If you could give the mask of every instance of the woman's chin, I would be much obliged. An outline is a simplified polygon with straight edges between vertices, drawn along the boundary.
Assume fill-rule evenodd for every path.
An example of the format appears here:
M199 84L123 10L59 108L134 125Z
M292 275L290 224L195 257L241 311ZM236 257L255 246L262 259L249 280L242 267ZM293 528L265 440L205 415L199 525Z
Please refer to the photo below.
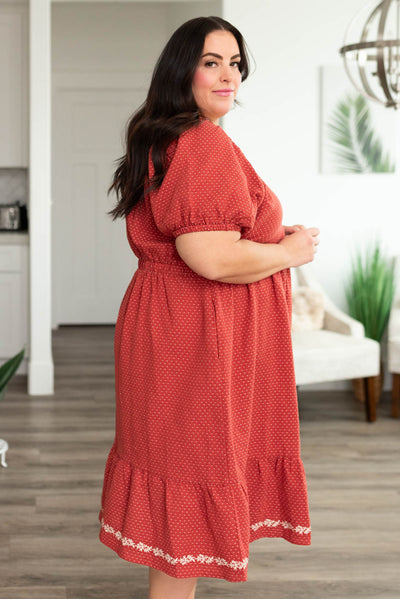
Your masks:
M211 121L214 122L223 117L231 111L233 107L229 106L224 110L219 110L219 111L212 114L210 113L203 113L203 115Z

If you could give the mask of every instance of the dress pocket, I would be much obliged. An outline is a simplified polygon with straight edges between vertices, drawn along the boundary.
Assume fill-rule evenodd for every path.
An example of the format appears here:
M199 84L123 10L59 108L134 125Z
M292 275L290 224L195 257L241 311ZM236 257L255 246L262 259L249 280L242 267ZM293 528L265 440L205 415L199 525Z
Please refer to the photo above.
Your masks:
M213 313L214 323L214 327L216 343L217 356L219 359L220 355L220 340L218 328L218 318L216 304L213 298L212 299Z

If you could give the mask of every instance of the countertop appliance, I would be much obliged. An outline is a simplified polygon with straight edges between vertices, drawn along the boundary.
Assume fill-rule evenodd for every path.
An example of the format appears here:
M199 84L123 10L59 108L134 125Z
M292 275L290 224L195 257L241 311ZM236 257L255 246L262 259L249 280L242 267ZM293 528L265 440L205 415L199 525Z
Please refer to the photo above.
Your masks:
M19 201L13 202L15 203L0 204L0 231L25 231L28 229L27 216L27 210L26 205L21 205Z

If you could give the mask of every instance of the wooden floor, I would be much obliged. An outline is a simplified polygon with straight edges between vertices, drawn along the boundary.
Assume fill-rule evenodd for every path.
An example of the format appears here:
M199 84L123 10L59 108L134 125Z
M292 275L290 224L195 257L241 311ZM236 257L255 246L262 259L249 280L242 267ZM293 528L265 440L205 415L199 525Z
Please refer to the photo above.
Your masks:
M55 396L27 396L25 376L13 378L0 405L0 436L8 441L7 468L0 468L0 599L147 599L148 567L126 562L98 541L100 497L106 457L114 439L114 401L113 326L61 327L53 333L53 352L55 363ZM378 421L366 423L362 405L348 392L314 392L300 393L299 401L302 455L307 478L313 543L307 547L294 545L282 539L260 539L251 544L247 582L234 583L212 578L199 578L195 599L233 598L250 599L399 598L400 594L400 421L390 417L390 396L383 396L378 406Z

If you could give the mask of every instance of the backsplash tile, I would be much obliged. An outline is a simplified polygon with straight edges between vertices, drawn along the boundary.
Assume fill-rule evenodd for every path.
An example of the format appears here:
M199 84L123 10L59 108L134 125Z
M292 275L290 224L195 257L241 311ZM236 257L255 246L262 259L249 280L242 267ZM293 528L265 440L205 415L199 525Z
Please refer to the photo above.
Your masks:
M4 204L13 203L19 200L21 205L27 204L28 194L28 169L24 168L0 168L0 204Z

